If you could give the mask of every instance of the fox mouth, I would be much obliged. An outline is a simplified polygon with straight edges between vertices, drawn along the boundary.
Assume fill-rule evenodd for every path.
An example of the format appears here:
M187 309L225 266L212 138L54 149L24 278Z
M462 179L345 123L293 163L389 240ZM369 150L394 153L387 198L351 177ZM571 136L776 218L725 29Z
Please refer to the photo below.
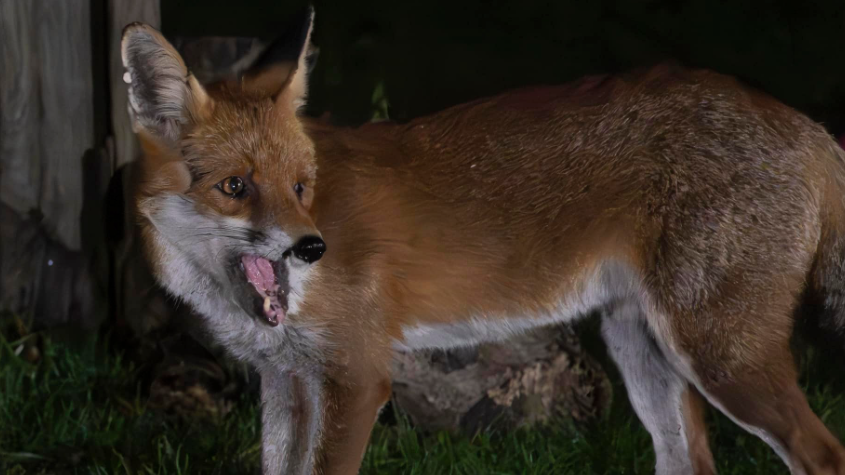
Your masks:
M289 285L287 277L287 266L282 262L274 261L252 254L240 255L240 268L246 281L247 302L256 316L263 320L269 325L274 327L284 322L288 306L288 299Z

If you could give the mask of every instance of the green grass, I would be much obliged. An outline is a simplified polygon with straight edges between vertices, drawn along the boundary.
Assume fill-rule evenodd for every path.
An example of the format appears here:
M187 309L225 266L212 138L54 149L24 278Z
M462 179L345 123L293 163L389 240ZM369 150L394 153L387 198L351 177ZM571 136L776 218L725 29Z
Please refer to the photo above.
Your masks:
M162 416L147 407L138 383L139 369L134 364L106 351L75 352L60 344L46 344L42 360L34 365L15 355L15 343L0 339L0 474L69 473L123 474L254 473L259 464L259 426L256 402L244 397L230 414L218 420L184 420ZM413 430L400 416L398 424L377 426L362 467L365 474L652 474L654 459L648 435L632 415L620 387L616 390L616 403L608 416L586 428L564 423L532 430L486 432L471 438L444 433L423 435ZM785 468L767 446L710 411L711 441L721 474L786 474ZM804 381L814 409L840 437L845 433L845 399L832 383L816 377L816 368L830 365L805 363Z

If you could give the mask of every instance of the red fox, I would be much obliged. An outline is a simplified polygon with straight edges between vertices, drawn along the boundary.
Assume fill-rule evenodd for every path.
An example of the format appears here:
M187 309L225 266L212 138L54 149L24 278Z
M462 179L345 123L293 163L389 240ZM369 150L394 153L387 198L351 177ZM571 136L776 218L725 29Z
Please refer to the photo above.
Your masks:
M527 329L571 321L593 310L601 311L603 335L624 379L634 409L654 440L657 474L715 474L702 413L707 402L768 443L795 474L845 474L845 449L812 412L796 381L796 369L788 346L798 308L811 301L829 332L845 331L845 153L823 128L803 115L727 76L666 66L618 76L594 77L564 86L528 88L458 106L405 124L377 123L342 129L297 115L307 96L306 54L314 15L310 10L295 35L297 43L239 78L204 87L191 75L176 50L154 29L137 23L126 27L121 44L132 117L143 145L143 178L137 200L145 251L161 284L202 314L209 329L233 355L254 365L262 376L263 470L269 474L356 474L378 413L391 394L390 360L396 350L452 347L505 338Z

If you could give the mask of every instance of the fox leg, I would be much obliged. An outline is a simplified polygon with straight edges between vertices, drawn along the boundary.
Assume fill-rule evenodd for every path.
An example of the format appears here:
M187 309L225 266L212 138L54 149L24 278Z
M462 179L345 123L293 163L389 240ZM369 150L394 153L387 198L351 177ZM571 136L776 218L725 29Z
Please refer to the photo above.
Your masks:
M261 377L262 462L263 475L310 475L314 472L322 414L321 411L322 397L319 379L310 375L302 375L270 368L258 369Z
M720 299L718 305L703 305L694 312L676 310L671 319L656 323L655 327L664 330L661 347L675 366L699 391L708 401L749 432L758 436L774 449L795 475L845 475L845 450L814 413L797 383L797 372L789 344L793 326L794 291L785 285L790 283L790 278L774 281L780 285L764 288L757 281L753 290L739 287L743 281L737 280L731 290L745 299Z
M778 375L764 374L738 382L705 389L708 398L728 416L750 432L760 437L774 449L789 467L793 474L810 475L820 474L829 475L845 475L845 452L835 438L812 411L796 381L794 372Z
M602 324L602 332L610 353L621 373L632 405L639 418L652 436L656 457L656 474L661 475L679 474L702 475L716 473L704 423L702 401L697 393L666 359L650 334L640 310L635 304L625 304L604 317Z
M371 433L379 412L391 395L391 383L389 379L375 381L344 384L333 381L326 382L324 386L325 390L324 417L323 425L324 439L321 443L318 458L318 473L329 475L353 475L358 473Z
M389 398L391 392L390 379L378 381L372 384L356 383L343 384L315 375L302 375L270 370L261 370L262 422L262 466L264 475L310 475L316 473L327 475L344 475L357 473L379 411Z
M737 358L742 364L726 364L709 360L693 360L694 379L699 389L711 403L746 430L758 436L774 449L789 467L793 474L808 475L845 475L845 450L810 408L805 396L797 383L797 373L787 339L757 351L754 356L737 353Z

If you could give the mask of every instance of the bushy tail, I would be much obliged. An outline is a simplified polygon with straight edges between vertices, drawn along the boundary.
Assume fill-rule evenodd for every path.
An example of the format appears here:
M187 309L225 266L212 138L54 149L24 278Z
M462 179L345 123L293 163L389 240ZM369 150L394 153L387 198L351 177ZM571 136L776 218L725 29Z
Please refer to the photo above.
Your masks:
M831 142L828 163L828 176L831 180L822 204L822 233L813 268L809 277L804 319L812 333L820 337L824 342L833 344L845 351L845 150Z

